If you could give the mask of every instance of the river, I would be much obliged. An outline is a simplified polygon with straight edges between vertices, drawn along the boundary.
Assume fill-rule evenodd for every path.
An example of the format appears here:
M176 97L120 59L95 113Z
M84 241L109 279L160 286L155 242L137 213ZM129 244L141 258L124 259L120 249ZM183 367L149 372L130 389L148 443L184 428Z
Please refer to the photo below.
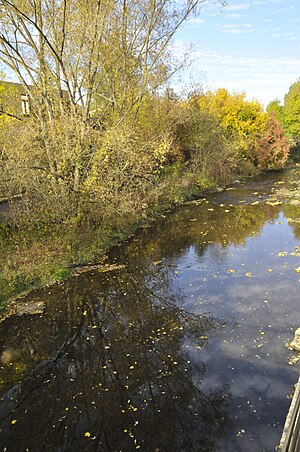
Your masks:
M299 180L300 167L250 179L181 208L167 215L155 225L142 230L128 242L110 250L105 267L96 267L72 277L64 282L33 292L22 301L33 306L31 314L10 316L0 323L1 355L0 382L0 447L6 451L160 451L273 451L279 442L288 408L293 385L297 382L298 368L288 363L292 353L284 346L300 323L299 297L300 275L295 269L300 266L300 206L290 194L294 182Z

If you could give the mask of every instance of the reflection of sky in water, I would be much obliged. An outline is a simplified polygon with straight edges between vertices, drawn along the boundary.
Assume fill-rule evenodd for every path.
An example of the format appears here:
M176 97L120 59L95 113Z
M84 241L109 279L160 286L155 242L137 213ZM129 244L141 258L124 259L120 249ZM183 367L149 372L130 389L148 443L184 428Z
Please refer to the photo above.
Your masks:
M217 318L225 322L223 329L215 337L209 338L207 349L189 351L193 357L207 363L207 371L201 388L207 391L221 387L224 383L229 385L232 395L229 409L234 422L233 429L221 446L222 450L239 450L246 451L273 450L280 438L284 419L283 414L287 412L290 402L288 398L292 385L297 381L296 370L288 365L288 357L291 353L285 347L285 342L293 337L293 332L300 325L299 304L299 275L294 270L299 264L299 257L290 255L299 243L295 238L292 229L281 212L276 219L266 222L259 235L247 238L244 245L223 247L220 245L210 244L203 254L198 254L197 247L191 246L175 261L179 271L176 284L184 292L186 308L195 313L210 312ZM287 252L287 255L279 256L278 252Z

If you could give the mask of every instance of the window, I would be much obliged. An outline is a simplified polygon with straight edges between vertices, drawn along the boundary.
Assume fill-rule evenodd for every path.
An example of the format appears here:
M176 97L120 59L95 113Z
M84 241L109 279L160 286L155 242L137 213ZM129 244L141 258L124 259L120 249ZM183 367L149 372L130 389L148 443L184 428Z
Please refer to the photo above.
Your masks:
M22 106L22 113L25 115L29 115L30 111L30 103L29 98L27 94L21 94Z

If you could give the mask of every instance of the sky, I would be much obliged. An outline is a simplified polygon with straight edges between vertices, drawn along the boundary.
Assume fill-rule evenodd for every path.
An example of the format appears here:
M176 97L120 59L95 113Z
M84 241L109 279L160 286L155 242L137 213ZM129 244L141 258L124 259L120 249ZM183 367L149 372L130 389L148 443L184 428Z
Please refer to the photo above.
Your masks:
M283 100L290 87L300 76L300 0L227 0L227 7L221 7L212 2L205 4L198 15L189 19L176 35L173 48L175 53L179 58L187 47L191 45L189 52L190 66L184 70L181 76L182 81L176 80L174 87L179 90L182 83L201 83L204 89L210 89L215 90L222 87L226 88L233 92L240 92L245 91L248 99L257 99L266 107L271 100L277 99Z

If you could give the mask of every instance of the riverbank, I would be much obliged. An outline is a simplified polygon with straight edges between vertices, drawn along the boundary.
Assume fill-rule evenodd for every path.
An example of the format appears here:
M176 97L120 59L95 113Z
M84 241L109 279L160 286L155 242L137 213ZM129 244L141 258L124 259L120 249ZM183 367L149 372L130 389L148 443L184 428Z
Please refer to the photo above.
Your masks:
M13 230L4 223L0 223L0 252L1 256L0 271L0 308L2 309L9 303L18 297L23 296L31 290L63 280L71 274L76 268L105 263L107 250L111 247L119 244L128 239L141 228L148 227L155 222L164 218L165 213L181 205L185 202L203 195L218 188L211 182L210 187L205 189L195 185L183 185L180 189L173 184L173 192L167 197L161 197L157 204L139 211L131 212L124 219L116 217L114 221L92 227L82 227L69 223L54 225L45 224L40 227L30 227L18 228Z
M195 185L182 185L180 190L175 190L176 196L166 197L158 204L126 218L121 222L108 224L93 228L70 227L70 225L64 224L48 226L43 228L16 230L12 233L4 224L0 225L1 238L0 243L1 260L0 285L0 304L2 309L15 299L24 295L32 290L64 280L76 270L94 265L105 265L107 252L112 246L119 245L130 238L140 230L149 227L157 221L163 221L166 214L187 202L203 197L213 192L226 189L210 182L206 188ZM294 197L297 197L295 181L291 181L290 190ZM174 180L173 188L179 184L179 180Z
M138 211L132 212L125 217L112 219L109 223L102 224L95 227L79 226L70 224L44 224L40 227L30 227L18 228L13 230L3 223L0 223L0 252L2 257L0 265L0 308L2 309L10 302L26 294L30 291L65 279L76 269L96 264L105 265L107 251L110 247L118 245L127 240L141 229L149 227L155 222L163 220L166 214L187 202L197 199L213 192L223 190L217 183L209 180L197 180L195 175L190 174L186 177L175 175L166 182L164 188L156 202ZM232 177L232 181L241 176L236 175Z

